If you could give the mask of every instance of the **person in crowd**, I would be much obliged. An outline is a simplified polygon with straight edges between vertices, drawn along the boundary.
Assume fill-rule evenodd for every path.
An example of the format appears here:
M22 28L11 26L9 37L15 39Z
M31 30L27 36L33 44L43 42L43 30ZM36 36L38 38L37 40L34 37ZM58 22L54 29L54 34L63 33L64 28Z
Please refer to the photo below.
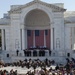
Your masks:
M42 56L42 50L39 50L39 56Z
M55 69L58 70L59 68L58 64L57 64Z
M51 52L53 51L49 50L49 56L51 56Z
M45 56L45 50L42 50L42 56Z
M14 75L14 73L13 68L10 72L10 75Z
M17 75L17 71L16 69L13 73L13 75Z
M31 50L29 50L29 56L31 56Z
M24 52L24 56L27 56L27 49L23 50Z
M35 50L33 50L33 56L37 56L37 51Z

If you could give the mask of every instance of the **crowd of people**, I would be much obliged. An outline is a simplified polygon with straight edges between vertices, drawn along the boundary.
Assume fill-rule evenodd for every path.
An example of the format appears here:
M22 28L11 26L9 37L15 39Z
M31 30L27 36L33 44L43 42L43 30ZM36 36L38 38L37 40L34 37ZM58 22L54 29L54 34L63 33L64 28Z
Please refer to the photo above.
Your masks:
M17 66L15 67L19 66L23 68L24 67L28 68L28 69L32 67L35 69L38 67L47 67L45 66L49 67L53 64L55 64L55 61L54 60L50 60L46 58L46 59L42 61L43 60L37 59L32 59L34 60L30 59L29 60L25 59L24 61L19 60L18 62L8 63L1 63L1 65L5 66L3 67L12 66Z
M18 75L17 70L15 70L14 72L12 68L9 73L7 70L2 70L4 71L0 70L0 75Z
M30 60L25 59L24 61L19 60L21 61L10 63L0 63L0 65L5 66L3 67L12 66L17 66L15 67L19 66L23 68L26 67L28 69L32 67L33 68L33 72L32 70L29 71L25 74L23 75L75 75L75 60L73 57L70 61L68 58L66 59L67 63L65 65L61 64L56 64L55 70L54 68L53 70L50 66L55 64L55 62L53 59L52 61L46 58L46 59L42 61L43 60L37 59L33 59L35 60L29 59ZM8 71L4 70L3 72L1 69L0 74L1 75L19 75L17 72L17 70L13 71L13 69L12 69L9 74ZM37 71L38 66L39 68L40 66L41 70L38 69ZM49 69L47 69L48 66Z

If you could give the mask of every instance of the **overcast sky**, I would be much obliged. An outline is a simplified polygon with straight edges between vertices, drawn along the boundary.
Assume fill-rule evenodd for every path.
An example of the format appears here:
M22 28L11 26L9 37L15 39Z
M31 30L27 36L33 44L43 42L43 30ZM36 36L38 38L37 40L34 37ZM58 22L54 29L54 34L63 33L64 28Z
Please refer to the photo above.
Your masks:
M2 18L4 13L8 13L6 12L10 10L10 6L13 5L18 5L25 4L33 0L1 0L0 3L0 18ZM66 11L75 11L75 0L40 0L48 3L64 3L64 8L68 10Z

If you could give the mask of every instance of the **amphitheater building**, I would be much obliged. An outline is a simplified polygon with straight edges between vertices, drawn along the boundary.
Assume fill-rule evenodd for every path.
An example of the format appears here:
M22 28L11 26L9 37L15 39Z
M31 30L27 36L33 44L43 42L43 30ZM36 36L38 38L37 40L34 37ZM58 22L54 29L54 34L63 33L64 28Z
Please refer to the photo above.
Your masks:
M16 50L19 50L19 55L24 56L23 54L23 50L25 50L37 48L45 48L51 51L52 53L52 57L70 57L75 57L74 51L75 49L75 12L73 11L68 11L64 8L64 4L62 3L57 3L51 4L44 2L43 2L39 0L34 0L26 4L22 5L12 5L10 10L9 10L7 14L4 14L4 17L0 19L0 48L3 53L2 57L0 58L4 59L5 56L13 58L12 57L17 56L16 55ZM51 57L46 54L45 58L46 57ZM15 57L15 61L16 59L16 57ZM62 61L60 58L59 59Z

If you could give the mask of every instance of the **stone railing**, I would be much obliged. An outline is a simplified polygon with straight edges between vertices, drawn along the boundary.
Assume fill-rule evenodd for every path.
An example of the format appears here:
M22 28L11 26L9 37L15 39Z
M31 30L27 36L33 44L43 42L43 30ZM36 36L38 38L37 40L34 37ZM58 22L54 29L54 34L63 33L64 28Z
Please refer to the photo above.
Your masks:
M60 57L65 56L65 54L61 52L59 52L55 50L50 50L52 51L48 50L42 50L37 49L33 50L19 50L18 52L16 51L2 51L2 53L0 55L2 54L3 57L57 57L62 56Z

